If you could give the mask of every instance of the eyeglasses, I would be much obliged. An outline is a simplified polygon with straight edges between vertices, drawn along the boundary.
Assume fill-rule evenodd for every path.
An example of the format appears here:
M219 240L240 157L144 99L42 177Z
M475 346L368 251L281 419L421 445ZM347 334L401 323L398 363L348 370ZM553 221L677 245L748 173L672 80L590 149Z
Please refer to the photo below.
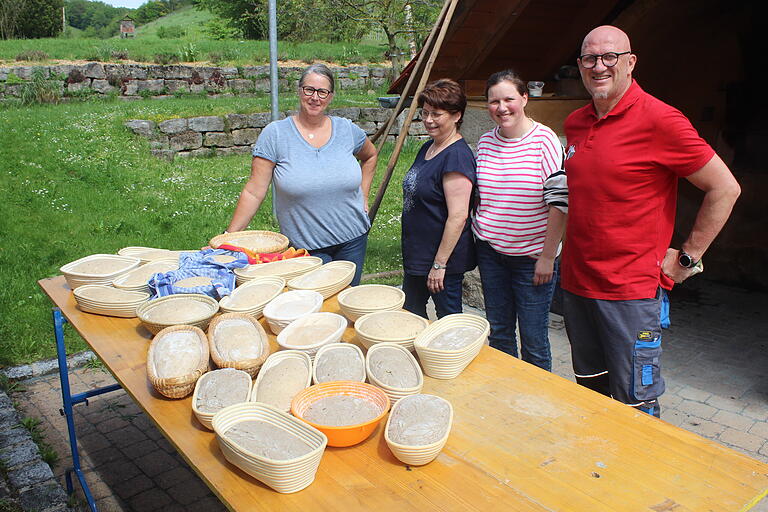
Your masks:
M590 70L596 66L598 58L600 59L605 67L612 67L616 65L620 56L631 53L629 50L624 52L608 52L600 55L588 54L579 56L579 59L583 67Z
M316 88L308 86L302 86L300 88L305 96L310 97L317 93L318 99L324 99L330 95L332 91L326 89L320 88Z
M430 117L434 120L436 121L438 120L448 112L436 112L423 109L421 109L420 114L420 119L425 120Z

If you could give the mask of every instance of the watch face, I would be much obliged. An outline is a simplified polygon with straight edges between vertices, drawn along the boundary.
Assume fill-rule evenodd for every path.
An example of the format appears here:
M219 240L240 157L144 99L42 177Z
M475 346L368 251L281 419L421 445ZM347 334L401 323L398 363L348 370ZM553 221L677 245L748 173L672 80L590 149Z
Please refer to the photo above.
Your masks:
M433 268L436 269L440 269L440 265L436 263L433 263Z
M685 268L689 268L693 266L693 262L690 256L686 253L682 252L679 257L679 264Z

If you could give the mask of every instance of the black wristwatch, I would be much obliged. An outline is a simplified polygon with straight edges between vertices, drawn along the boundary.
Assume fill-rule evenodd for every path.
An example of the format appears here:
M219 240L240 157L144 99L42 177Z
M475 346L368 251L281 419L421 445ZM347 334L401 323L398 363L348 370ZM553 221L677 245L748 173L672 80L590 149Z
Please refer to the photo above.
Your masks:
M679 254L678 261L679 265L685 268L692 268L696 266L699 262L695 260L688 254L682 249Z

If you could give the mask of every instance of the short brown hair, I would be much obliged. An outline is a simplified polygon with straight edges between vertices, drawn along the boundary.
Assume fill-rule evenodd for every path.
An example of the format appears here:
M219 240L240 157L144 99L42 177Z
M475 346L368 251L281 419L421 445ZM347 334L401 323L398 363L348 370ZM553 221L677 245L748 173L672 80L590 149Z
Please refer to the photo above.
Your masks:
M429 83L419 95L417 99L417 104L420 108L427 104L433 107L441 109L451 113L461 113L460 119L456 122L457 128L461 126L467 102L466 96L461 85L451 79L444 78Z

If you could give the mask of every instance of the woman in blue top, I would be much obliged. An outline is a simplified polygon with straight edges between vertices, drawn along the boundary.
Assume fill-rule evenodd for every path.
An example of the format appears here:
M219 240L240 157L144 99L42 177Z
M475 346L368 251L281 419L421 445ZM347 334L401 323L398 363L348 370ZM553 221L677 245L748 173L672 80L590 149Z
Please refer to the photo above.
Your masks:
M271 183L273 183L275 209L281 232L287 236L294 247L303 248L324 261L345 260L354 262L357 267L352 286L359 284L363 266L370 221L367 214L369 193L376 166L376 149L363 131L347 119L327 115L326 110L334 95L334 76L328 67L322 64L313 64L304 70L298 85L299 109L296 115L269 124L263 130L254 146L251 176L242 191L227 231L244 230L260 207Z
M426 318L426 302L432 297L438 317L462 312L462 285L464 272L475 267L475 253L468 219L473 188L475 183L475 156L459 132L466 104L466 97L460 85L451 79L441 79L427 85L417 99L422 121L431 140L423 145L403 182L402 251L404 272L403 289L406 295L404 309Z

